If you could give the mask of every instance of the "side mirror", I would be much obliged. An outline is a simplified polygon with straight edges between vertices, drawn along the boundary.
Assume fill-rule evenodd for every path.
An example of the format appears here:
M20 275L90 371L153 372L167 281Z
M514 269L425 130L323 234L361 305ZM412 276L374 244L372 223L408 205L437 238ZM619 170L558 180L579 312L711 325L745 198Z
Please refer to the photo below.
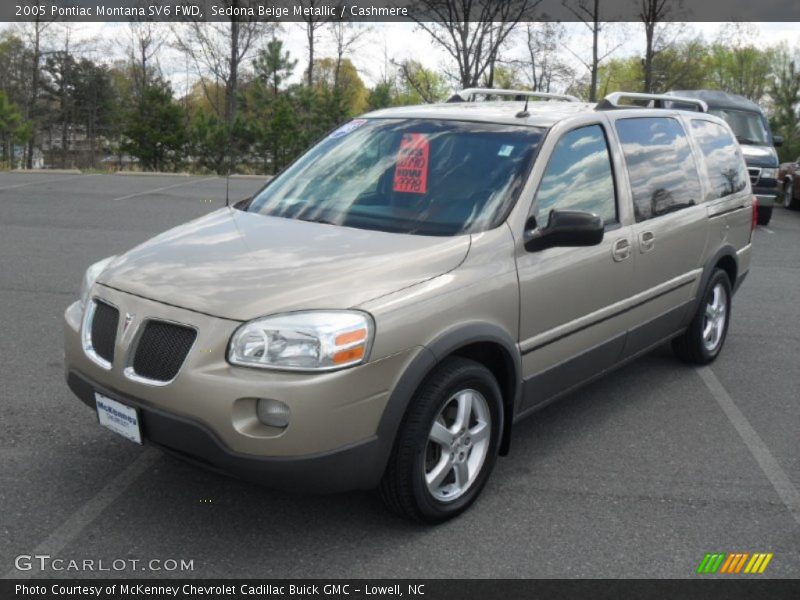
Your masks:
M524 244L527 251L536 251L558 246L563 247L595 246L602 242L604 234L604 224L602 218L592 213L581 211L564 211L552 210L546 226L538 229L533 218L529 220L524 236Z
M773 135L773 143L774 147L779 147L783 145L784 141L784 140L783 136L777 135Z

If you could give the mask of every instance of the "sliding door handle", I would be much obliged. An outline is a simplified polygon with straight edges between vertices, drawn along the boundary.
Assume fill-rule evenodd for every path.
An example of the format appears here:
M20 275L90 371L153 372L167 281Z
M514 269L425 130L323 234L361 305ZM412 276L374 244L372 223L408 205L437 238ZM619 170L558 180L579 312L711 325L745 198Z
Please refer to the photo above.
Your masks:
M639 248L641 253L645 253L649 252L653 250L655 245L655 234L651 231L644 231L639 234Z

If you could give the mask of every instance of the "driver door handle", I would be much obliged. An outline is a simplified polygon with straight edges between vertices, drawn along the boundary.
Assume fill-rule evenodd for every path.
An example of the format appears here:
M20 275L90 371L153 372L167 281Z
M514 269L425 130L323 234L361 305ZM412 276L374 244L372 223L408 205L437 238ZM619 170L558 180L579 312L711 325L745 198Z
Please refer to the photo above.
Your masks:
M612 250L612 256L615 262L620 262L627 259L631 256L631 242L626 238L620 238L613 243Z

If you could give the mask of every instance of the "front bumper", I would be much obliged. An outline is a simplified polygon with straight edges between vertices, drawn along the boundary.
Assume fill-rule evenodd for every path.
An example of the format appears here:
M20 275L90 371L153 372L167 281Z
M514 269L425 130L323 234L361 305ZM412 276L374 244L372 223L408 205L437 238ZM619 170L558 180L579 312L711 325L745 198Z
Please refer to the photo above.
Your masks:
M242 454L228 448L209 427L200 422L175 415L149 405L141 400L119 394L92 381L76 371L70 371L67 375L68 385L75 395L89 407L95 408L94 391L138 409L141 432L145 441L156 445L181 458L199 466L259 483L277 489L322 493L374 488L380 480L385 462L381 459L382 447L376 436L351 446L330 452L300 457L264 457Z
M94 408L94 390L140 410L144 439L202 464L265 483L272 487L324 491L374 487L378 483L393 440L378 431L392 391L420 349L412 349L344 370L326 373L291 373L234 367L226 361L227 342L239 323L163 304L96 284L92 295L118 307L121 315L136 315L127 333L120 322L113 363L108 370L89 359L84 351L80 333L83 310L77 302L65 311L65 367L70 387L82 401ZM136 337L133 330L147 319L160 319L186 324L198 330L196 340L176 378L166 385L149 385L125 375ZM270 398L284 402L292 410L289 426L283 429L263 425L256 416L257 398Z
M759 201L759 207L770 207L774 206L778 192L778 182L774 179L761 179L753 188L753 193Z

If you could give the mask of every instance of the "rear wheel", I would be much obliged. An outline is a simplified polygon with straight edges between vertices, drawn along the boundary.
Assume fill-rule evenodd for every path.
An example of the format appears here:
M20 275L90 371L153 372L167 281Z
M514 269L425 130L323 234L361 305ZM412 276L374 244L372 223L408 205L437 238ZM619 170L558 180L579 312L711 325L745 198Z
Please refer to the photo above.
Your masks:
M675 354L682 360L696 364L707 364L715 360L722 348L726 337L731 311L731 283L726 272L720 269L716 269L708 283L697 312L686 332L679 337L674 339L672 344Z
M757 223L764 226L768 225L771 219L773 211L773 207L763 207L759 206L758 210L757 219Z
M426 380L413 398L402 425L386 471L380 485L381 496L389 508L404 517L429 523L439 523L458 515L474 502L488 479L496 459L502 420L502 399L499 387L492 373L480 363L459 357L453 357L442 363Z
M797 210L800 209L800 201L794 198L794 184L791 180L784 183L783 194L783 203L785 208L793 210Z

